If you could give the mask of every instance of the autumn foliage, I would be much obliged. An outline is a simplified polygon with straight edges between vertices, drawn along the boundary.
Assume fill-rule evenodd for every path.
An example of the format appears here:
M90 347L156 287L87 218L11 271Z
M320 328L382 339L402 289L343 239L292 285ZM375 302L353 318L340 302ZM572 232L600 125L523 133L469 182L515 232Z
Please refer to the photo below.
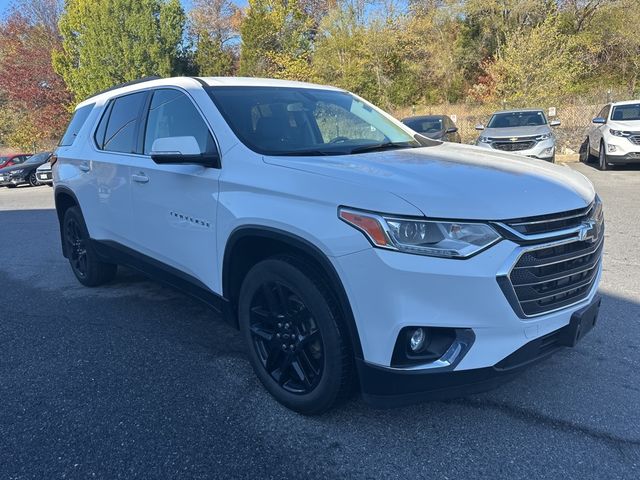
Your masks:
M18 12L14 12L0 27L0 106L4 111L2 117L7 121L15 123L11 133L17 141L11 141L11 136L7 143L20 144L23 148L32 147L34 142L57 138L64 129L68 121L71 97L61 77L54 72L51 61L51 51L59 48L60 40L57 32L51 30L44 25L34 25Z

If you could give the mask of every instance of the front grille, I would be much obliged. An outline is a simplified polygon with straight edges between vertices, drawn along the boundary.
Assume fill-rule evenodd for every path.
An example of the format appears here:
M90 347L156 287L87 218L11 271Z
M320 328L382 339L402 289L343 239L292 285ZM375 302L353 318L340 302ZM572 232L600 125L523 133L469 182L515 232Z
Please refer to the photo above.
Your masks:
M595 281L602 254L604 234L601 228L599 234L594 242L586 241L579 241L571 242L525 252L516 263L508 277L520 307L525 316L535 316L571 305L585 299L588 295Z
M493 148L504 151L509 151L509 152L526 150L530 149L534 147L537 141L518 141L516 142L493 142L492 144Z
M640 145L640 135L636 134L629 137L630 142L634 144L635 145Z
M596 218L600 217L601 211L593 211L594 209L601 210L601 205L595 202L587 207L555 214L544 215L519 219L514 219L501 222L523 235L546 234L577 227L589 219L592 215Z

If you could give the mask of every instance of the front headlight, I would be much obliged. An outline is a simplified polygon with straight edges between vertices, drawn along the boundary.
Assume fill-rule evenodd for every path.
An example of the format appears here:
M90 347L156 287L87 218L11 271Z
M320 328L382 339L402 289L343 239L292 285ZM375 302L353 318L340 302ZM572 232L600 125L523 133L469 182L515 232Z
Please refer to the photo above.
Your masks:
M608 131L612 134L611 135L619 137L629 137L631 133L626 131L622 131L611 129Z
M451 221L437 221L400 218L355 210L346 208L339 208L339 216L342 220L363 232L374 246L408 253L449 258L467 258L487 248L500 240L500 235L488 224Z
M18 170L14 170L10 172L10 175L13 176L17 176L22 174L25 170L24 169L20 169Z
M541 141L547 140L554 137L553 136L552 133L544 133L546 134L542 134L536 137L536 140Z

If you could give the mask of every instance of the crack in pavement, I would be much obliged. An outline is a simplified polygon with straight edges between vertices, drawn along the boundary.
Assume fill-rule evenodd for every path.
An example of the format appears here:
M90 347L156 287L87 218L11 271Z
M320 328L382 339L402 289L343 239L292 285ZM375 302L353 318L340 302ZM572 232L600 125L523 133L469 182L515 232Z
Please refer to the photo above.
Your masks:
M545 425L565 432L582 434L598 441L606 443L619 452L621 456L628 460L630 460L623 448L631 448L637 457L640 458L640 439L631 439L622 437L586 426L567 420L549 416L533 410L487 399L483 399L464 398L462 399L452 400L444 403L480 409L493 409L525 422Z

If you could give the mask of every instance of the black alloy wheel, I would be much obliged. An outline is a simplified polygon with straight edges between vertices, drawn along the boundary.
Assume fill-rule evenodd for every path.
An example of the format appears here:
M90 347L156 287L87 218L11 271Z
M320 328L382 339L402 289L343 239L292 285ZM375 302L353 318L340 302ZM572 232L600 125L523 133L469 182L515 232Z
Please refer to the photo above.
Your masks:
M347 335L343 331L340 312L331 289L321 273L303 258L285 255L279 255L259 262L245 276L238 297L238 315L240 328L247 346L249 359L258 378L275 399L292 410L308 415L321 413L329 409L339 400L343 399L352 391L354 375L353 357Z
M296 293L279 281L263 282L261 289L254 294L250 309L250 330L253 340L253 344L262 365L271 378L286 391L295 394L307 394L317 386L323 372L324 350L321 333L316 322L308 308Z
M88 268L86 243L83 237L81 229L77 219L72 217L65 222L64 229L64 236L66 244L66 250L70 264L76 276L83 279L87 277L87 272Z
M66 210L62 224L62 233L64 244L64 250L74 274L80 283L86 286L92 287L101 285L110 281L116 276L117 270L117 265L112 263L105 262L98 257L92 247L89 235L81 212L78 207L71 207Z

